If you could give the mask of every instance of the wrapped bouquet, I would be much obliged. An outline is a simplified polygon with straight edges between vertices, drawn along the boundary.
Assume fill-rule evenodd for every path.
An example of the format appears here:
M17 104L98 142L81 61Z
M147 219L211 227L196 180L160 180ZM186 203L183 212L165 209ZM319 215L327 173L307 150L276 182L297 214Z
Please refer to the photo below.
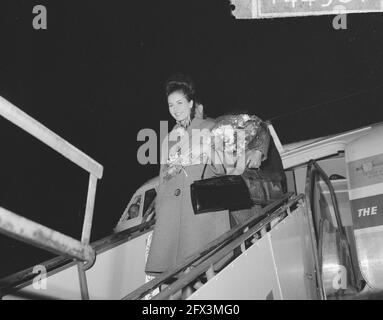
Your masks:
M228 115L220 117L216 119L217 123L212 129L211 134L211 145L216 154L221 155L220 161L229 159L233 166L235 163L239 158L244 156L245 152L249 149L250 143L254 141L260 131L261 120L257 117L253 115L252 116L245 114L240 114L238 115Z
M202 134L203 138L203 144L200 139L194 139L188 135L186 130L182 127L177 127L172 132L173 136L173 140L179 140L175 145L171 147L168 153L168 157L162 168L162 178L167 181L182 171L186 167L192 165L199 164L207 160L207 155L204 151L211 147L210 136L210 131L208 132L204 131ZM196 134L196 138L201 137L201 132L194 132L193 129L192 134Z
M174 132L180 136L180 141L175 147L170 150L168 159L162 169L162 176L165 181L169 180L188 166L218 160L213 156L218 154L221 162L222 158L229 159L233 162L241 156L250 148L257 148L264 154L266 154L268 143L265 143L262 137L260 128L262 121L254 115L240 114L238 115L227 115L217 118L215 126L208 133L204 132L192 132L192 134L199 134L199 137L185 137L186 129L180 128L175 128L180 132ZM180 131L185 130L185 132Z

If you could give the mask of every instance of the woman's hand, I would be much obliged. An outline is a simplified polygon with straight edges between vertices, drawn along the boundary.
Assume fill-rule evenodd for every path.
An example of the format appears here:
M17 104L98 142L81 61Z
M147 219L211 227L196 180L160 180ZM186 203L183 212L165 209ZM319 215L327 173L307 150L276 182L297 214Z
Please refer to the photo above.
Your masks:
M254 150L247 150L246 153L245 157L246 159L246 167L251 168L256 168L256 169L260 167L262 159L262 153L258 150Z

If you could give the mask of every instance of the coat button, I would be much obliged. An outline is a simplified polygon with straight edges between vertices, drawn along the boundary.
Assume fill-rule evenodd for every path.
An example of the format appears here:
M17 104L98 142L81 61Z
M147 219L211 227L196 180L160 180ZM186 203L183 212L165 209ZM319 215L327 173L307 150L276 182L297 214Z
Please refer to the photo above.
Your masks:
M175 196L179 196L181 194L181 190L180 189L176 189L174 194Z

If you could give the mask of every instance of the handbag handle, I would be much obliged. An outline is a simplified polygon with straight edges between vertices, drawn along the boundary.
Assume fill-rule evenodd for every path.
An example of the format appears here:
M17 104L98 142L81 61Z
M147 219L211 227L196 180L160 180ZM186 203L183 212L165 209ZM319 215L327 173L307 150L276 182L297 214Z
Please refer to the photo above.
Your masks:
M204 180L204 176L207 165L206 163L202 172L201 179L202 180Z
M215 152L215 154L219 157L221 161L221 165L223 166L224 174L225 176L227 173L227 171L225 165L224 165L222 160L218 152ZM204 176L208 163L206 163L204 167L203 171L201 175L201 180L204 180Z
M208 164L209 163L206 163L203 170L201 177L201 180L204 180L204 176L206 169L206 168ZM219 154L217 154L219 153L215 151L215 154L220 158L221 162L221 163L223 166L223 168L226 176L226 170L225 166L224 166Z

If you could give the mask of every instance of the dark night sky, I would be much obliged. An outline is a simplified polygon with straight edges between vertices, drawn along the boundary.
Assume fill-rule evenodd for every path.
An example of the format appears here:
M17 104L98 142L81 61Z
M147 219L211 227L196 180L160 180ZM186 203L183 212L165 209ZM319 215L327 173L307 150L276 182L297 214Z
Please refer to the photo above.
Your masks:
M42 1L2 0L0 4L0 95L7 99L103 165L105 177L99 182L92 235L94 241L108 234L116 223L135 189L158 172L158 165L141 166L136 159L136 152L141 143L136 140L138 131L143 128L159 129L159 120L170 120L162 83L173 73L189 73L197 84L197 91L209 116L214 117L232 110L246 109L266 120L274 118L273 124L283 143L291 142L339 132L382 121L383 75L383 14L348 15L348 30L335 31L332 27L332 16L237 21L231 16L229 3L223 0L163 1ZM2 118L0 122L1 151L0 190L0 206L77 238L80 234L86 199L87 179L85 172ZM19 242L0 236L0 254L9 256L6 262L1 259L0 276L29 266L51 256ZM32 7L38 4L46 5L48 12L48 30L35 31L32 27ZM291 115L282 116L314 105L318 107Z

